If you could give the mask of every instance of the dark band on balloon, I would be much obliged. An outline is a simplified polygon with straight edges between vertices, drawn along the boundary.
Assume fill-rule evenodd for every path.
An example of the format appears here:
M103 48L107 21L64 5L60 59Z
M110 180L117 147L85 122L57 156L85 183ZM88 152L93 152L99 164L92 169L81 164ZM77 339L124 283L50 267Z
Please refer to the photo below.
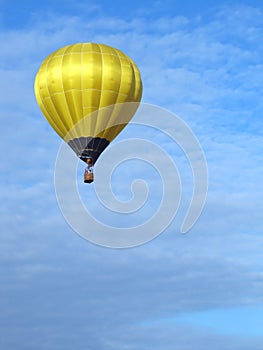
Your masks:
M79 158L85 162L88 157L92 157L94 165L100 155L110 143L108 140L104 138L94 137L88 136L90 137L84 137L76 138L72 140L69 141L68 144L73 150L77 155Z

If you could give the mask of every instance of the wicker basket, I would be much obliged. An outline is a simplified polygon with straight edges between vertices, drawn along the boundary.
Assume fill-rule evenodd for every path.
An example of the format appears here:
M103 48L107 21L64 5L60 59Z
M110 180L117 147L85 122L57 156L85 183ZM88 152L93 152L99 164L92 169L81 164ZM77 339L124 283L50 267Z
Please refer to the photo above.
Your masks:
M85 172L84 175L84 183L92 183L94 180L94 174L92 173Z

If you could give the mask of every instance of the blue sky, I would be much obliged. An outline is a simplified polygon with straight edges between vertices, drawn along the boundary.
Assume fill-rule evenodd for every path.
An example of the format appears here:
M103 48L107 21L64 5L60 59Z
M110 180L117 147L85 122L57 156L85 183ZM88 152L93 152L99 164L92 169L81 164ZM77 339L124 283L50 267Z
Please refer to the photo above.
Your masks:
M59 0L42 2L20 1L1 1L0 31L1 43L0 70L1 159L0 264L0 347L11 349L104 349L177 349L189 350L218 349L262 350L263 336L263 303L262 170L262 115L263 111L262 92L263 64L262 60L263 6L261 1L135 1L127 3L116 1L111 4L101 1L69 1L65 3ZM144 85L143 102L157 105L178 115L186 121L198 138L206 155L209 171L209 188L206 207L197 223L187 235L179 235L179 228L189 197L187 187L178 216L163 234L149 243L133 249L115 250L94 245L75 234L65 221L57 204L53 181L55 160L61 141L42 117L33 94L34 76L45 56L61 46L82 41L102 42L119 48L131 56L140 68ZM163 146L176 160L183 179L188 185L190 174L182 155L173 145L163 141ZM127 176L116 190L117 194L129 196L131 177ZM143 134L153 140L155 134L129 128L117 139ZM156 207L159 193L149 197L149 212ZM150 188L159 182L155 172L149 175ZM128 164L120 170L119 177L130 169ZM111 222L116 220L109 214L105 215L104 221ZM100 208L96 201L94 212L100 214ZM95 193L90 191L88 199Z

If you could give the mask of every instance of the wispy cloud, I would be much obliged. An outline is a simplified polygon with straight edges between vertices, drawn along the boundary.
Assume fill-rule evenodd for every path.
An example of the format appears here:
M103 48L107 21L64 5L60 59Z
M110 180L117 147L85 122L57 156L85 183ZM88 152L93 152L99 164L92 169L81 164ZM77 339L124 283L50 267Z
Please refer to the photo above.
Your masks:
M223 336L184 325L174 327L154 324L142 326L143 322L174 316L181 312L262 303L262 178L262 44L262 9L239 5L234 7L222 6L209 18L168 15L152 19L143 17L143 13L135 19L102 15L99 8L86 8L95 15L88 20L79 14L58 16L51 13L32 16L30 27L19 30L3 30L1 34L1 82L0 87L1 147L1 254L0 321L4 334L3 344L10 349L17 349L18 344L25 344L25 348L68 349L78 344L100 349L127 348L131 349L180 348L185 350L211 347L222 350L239 349L261 349L263 341L235 336ZM210 184L206 209L194 229L185 238L178 235L179 222L187 205L187 195L183 199L183 207L178 217L164 234L145 246L125 251L108 250L87 243L74 234L64 221L56 202L53 184L53 168L60 140L46 123L34 100L33 89L34 76L43 58L58 47L80 41L99 41L118 47L132 56L141 69L144 85L144 101L160 105L179 115L188 122L198 137L208 160ZM188 184L190 176L181 153L161 136L157 138L176 160ZM121 190L130 189L130 181L125 168L116 173L117 179L126 178L121 183ZM131 127L122 135L135 136ZM149 178L152 185L158 181L153 173ZM142 130L144 134L150 139L153 134ZM92 209L99 212L98 203ZM154 204L157 196L150 197ZM113 221L110 216L104 220ZM123 194L126 199L128 191Z

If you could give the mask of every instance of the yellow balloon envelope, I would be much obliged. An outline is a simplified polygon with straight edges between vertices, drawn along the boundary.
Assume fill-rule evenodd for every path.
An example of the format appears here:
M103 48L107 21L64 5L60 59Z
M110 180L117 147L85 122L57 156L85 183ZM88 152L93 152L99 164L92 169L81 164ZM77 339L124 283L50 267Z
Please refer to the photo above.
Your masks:
M45 117L53 128L68 144L84 162L88 156L93 157L93 165L102 152L127 124L137 110L142 94L142 84L139 70L133 60L119 50L103 44L87 43L78 43L61 48L50 55L44 60L36 76L34 88L37 101ZM125 108L125 102L133 102L133 107Z

